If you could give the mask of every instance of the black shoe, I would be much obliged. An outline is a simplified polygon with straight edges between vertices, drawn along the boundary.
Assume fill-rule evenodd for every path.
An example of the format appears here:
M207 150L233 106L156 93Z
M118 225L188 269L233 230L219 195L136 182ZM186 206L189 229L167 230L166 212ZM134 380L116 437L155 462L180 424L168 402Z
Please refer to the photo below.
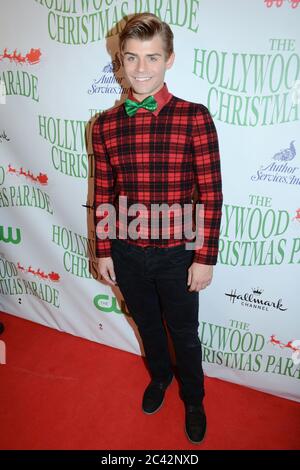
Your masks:
M161 407L163 403L166 389L171 384L173 377L168 383L162 382L151 381L147 387L145 391L143 396L142 407L143 412L147 414L153 414L158 411Z
M197 444L201 443L204 438L206 430L206 417L203 405L185 405L185 428L186 434L188 438L193 444Z

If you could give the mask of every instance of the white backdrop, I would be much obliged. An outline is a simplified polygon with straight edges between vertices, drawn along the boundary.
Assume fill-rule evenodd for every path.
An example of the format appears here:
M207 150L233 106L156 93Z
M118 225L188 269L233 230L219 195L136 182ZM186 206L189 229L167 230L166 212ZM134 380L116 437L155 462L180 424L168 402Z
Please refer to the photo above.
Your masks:
M63 331L141 355L138 337L119 291L106 286L97 279L97 264L94 256L93 197L93 158L90 139L92 122L96 114L125 100L128 89L117 53L117 33L124 24L123 15L149 10L157 14L173 28L176 58L174 66L167 72L166 81L172 93L187 100L203 103L210 109L218 132L222 163L224 199L219 261L215 268L214 283L200 295L200 335L203 345L204 368L207 374L300 402L300 328L299 311L300 215L299 106L300 84L299 31L300 5L293 1L233 0L214 2L207 0L118 1L114 0L2 0L0 22L0 278L1 310Z

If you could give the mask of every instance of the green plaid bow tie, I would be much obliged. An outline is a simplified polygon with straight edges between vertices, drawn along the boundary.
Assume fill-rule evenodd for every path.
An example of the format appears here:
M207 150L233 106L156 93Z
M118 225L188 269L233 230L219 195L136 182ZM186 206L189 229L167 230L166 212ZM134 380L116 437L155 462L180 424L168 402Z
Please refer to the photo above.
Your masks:
M136 113L139 108L144 108L148 110L154 112L157 108L157 102L153 96L152 95L147 97L142 101L140 102L136 102L127 98L124 103L126 112L128 116L132 116Z

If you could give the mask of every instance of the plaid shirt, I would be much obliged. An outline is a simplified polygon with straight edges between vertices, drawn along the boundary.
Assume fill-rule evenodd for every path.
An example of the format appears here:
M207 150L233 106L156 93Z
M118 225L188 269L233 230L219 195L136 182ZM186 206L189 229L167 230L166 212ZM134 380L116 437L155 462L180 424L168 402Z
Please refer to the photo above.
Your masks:
M94 217L96 229L96 254L98 258L111 256L111 238L100 239L97 235L104 236L106 228L97 223L105 218L109 211L96 215L98 204L109 203L116 207L115 238L125 238L118 233L127 229L134 219L147 219L146 224L141 223L139 227L140 238L133 239L128 236L125 241L142 247L149 246L170 247L193 241L184 234L178 240L178 231L179 211L169 215L170 225L169 239L163 238L162 227L151 233L150 220L151 204L176 204L183 208L185 203L191 205L196 202L192 198L195 186L198 193L198 203L204 204L203 247L194 249L193 261L204 264L213 265L217 262L222 203L223 202L218 139L216 129L208 109L202 104L190 102L172 95L165 84L154 96L159 106L152 112L140 107L134 116L127 115L123 104L101 113L95 122L92 132L92 141L95 160L95 172ZM120 206L119 196L127 196L127 210L131 204L141 203L147 210L141 210L133 216L124 217L124 208ZM137 101L134 97L130 88L128 98Z

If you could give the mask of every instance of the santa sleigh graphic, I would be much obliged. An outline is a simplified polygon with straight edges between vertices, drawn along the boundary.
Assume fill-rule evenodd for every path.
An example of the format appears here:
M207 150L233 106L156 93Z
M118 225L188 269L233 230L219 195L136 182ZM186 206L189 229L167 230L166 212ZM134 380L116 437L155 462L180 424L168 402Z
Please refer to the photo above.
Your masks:
M282 342L273 334L270 338L269 343L270 343L275 346L279 346L282 349L287 348L285 349L290 349L292 352L292 360L295 365L296 365L300 364L300 340L291 340L286 343Z

